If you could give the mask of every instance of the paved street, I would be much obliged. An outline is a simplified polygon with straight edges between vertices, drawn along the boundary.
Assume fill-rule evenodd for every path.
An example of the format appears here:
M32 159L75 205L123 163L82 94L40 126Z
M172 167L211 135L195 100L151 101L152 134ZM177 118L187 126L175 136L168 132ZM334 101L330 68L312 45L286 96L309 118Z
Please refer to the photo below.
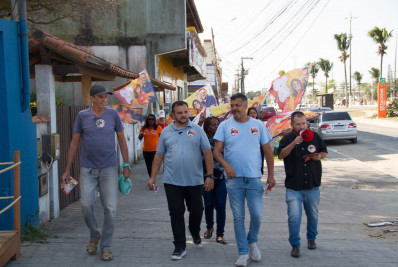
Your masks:
M328 143L331 149L328 158L323 161L324 173L321 194L318 246L316 250L310 251L305 247L305 215L302 223L301 236L303 243L301 250L301 257L297 259L291 257L288 240L286 205L284 199L284 175L283 162L277 159L275 167L277 186L270 194L264 196L264 213L259 245L263 258L262 263L249 263L253 266L396 266L398 259L398 236L396 232L384 233L383 230L398 228L394 227L369 228L362 223L384 220L398 220L398 179L396 170L391 162L398 162L397 136L389 136L387 142L394 143L390 150L373 150L367 153L361 142L374 148L378 145L370 140L376 137L388 138L381 133L377 133L361 132L358 139L358 144L344 143ZM84 251L88 238L88 232L84 224L79 203L75 203L61 212L61 216L50 225L50 233L58 238L50 238L46 244L23 243L21 257L16 261L9 262L6 266L174 266L233 266L237 256L237 249L234 239L232 215L228 204L225 237L228 242L225 246L217 244L214 237L210 240L204 240L204 248L195 248L189 236L186 255L181 261L171 261L170 256L173 250L172 236L165 195L160 176L157 183L161 186L158 194L146 188L147 173L143 159L133 169L133 189L129 196L119 196L119 206L113 246L114 261L110 262L100 262L99 254L91 256ZM98 202L98 219L102 221L102 208ZM206 228L203 218L201 236ZM369 165L378 164L376 169ZM393 161L387 161L388 156Z

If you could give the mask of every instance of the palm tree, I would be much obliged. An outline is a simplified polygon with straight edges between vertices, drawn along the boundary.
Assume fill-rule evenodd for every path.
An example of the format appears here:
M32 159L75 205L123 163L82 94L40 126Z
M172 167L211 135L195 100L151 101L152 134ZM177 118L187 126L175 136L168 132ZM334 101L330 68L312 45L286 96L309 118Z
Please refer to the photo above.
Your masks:
M349 55L347 52L348 49L350 45L349 40L346 33L342 33L340 34L335 34L334 37L337 42L338 49L341 53L341 56L339 56L340 61L343 62L344 66L345 80L345 90L346 102L346 106L351 102L351 98L352 92L351 94L351 89L350 87L349 97L347 100L347 76L346 65L346 61L349 57Z
M388 32L385 27L381 29L375 26L373 29L368 32L368 34L375 42L379 44L378 51L377 53L381 56L380 71L380 77L382 77L382 73L383 55L386 54L387 47L385 44L392 35L392 31Z
M360 72L356 71L353 75L353 77L356 81L358 85L358 94L360 91L360 87L361 81L363 77L363 76ZM354 101L355 99L355 91L354 93Z
M372 96L372 103L374 99L373 94L375 83L377 83L378 80L380 76L380 72L379 69L372 67L370 71L369 72L371 75L372 79L374 79L373 83Z
M332 68L333 67L333 63L330 63L329 60L321 58L320 57L318 64L319 66L322 70L323 71L326 78L325 91L325 93L328 93L327 84L327 80L329 76L329 72Z
M313 99L315 98L315 87L314 89L315 82L314 80L316 76L319 71L319 66L317 62L310 63L312 64L311 72L311 76L313 79L313 87L312 91Z

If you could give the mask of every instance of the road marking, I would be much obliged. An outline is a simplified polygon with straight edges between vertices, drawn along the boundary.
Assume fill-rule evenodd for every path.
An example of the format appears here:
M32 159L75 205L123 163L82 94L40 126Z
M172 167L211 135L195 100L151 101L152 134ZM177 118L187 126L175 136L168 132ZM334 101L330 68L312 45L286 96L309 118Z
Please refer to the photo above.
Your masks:
M339 154L348 158L352 159L361 163L367 166L379 171L388 175L394 178L398 179L398 177L391 174L383 170L373 166L364 162L347 155L336 150L329 147L328 146L328 150L330 150Z

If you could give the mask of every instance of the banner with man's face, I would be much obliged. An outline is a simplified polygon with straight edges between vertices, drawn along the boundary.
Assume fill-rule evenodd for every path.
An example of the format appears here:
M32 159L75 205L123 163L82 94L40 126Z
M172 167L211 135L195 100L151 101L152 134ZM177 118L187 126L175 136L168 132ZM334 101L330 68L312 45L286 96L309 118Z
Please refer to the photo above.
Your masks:
M152 84L149 78L149 76L146 70L139 73L139 78L132 80L128 85L114 93L116 97L120 100L123 105L111 105L112 108L118 109L120 116L121 114L122 121L130 123L135 123L138 121L142 122L145 118L146 113L147 115L148 104L157 101L157 98Z

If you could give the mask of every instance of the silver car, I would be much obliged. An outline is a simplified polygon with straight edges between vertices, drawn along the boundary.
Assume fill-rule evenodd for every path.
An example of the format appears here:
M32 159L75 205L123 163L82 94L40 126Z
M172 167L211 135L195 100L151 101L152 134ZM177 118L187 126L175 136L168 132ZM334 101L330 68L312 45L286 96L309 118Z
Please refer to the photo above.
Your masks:
M315 132L319 134L323 140L333 140L344 139L349 140L353 143L357 143L357 128L356 124L352 119L347 111L327 111L321 113L314 121L313 123L310 123L310 129Z

